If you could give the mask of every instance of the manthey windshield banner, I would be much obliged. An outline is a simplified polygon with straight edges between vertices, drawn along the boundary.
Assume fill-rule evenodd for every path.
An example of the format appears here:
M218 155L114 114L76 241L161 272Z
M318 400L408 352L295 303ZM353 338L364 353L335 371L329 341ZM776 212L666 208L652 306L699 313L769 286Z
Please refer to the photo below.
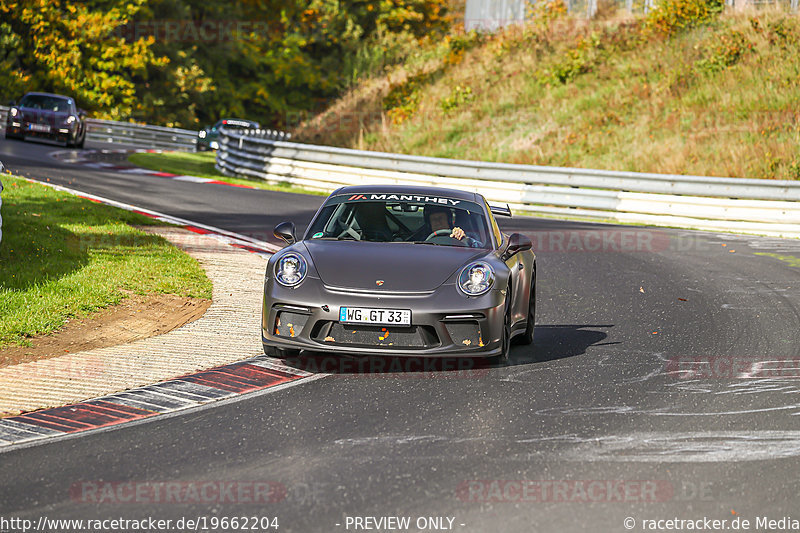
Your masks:
M353 194L346 198L346 201L404 201L422 203L430 203L451 206L455 206L463 202L462 201L453 199L433 196L402 194L390 194L382 193L380 194Z

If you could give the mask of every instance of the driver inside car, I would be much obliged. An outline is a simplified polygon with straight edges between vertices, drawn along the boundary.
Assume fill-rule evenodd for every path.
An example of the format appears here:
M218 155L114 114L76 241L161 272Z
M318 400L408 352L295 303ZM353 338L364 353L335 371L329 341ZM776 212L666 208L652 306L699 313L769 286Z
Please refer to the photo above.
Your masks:
M369 241L384 242L392 241L392 232L387 223L386 213L386 209L382 203L376 202L367 202L358 205L358 210L356 211L355 218L361 230L361 239Z
M449 208L433 205L429 205L424 208L424 218L426 223L416 233L420 235L424 233L421 238L423 238L437 231L444 230L451 230L449 236L460 241L465 237L465 233L463 229L453 224L453 213Z

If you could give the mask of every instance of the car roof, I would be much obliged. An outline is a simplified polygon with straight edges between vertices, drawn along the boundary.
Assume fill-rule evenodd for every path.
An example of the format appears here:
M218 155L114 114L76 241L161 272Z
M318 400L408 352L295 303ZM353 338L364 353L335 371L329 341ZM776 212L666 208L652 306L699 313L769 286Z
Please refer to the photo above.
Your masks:
M218 122L229 123L238 123L250 125L253 124L257 124L257 122L245 119L233 118L223 118L218 121Z
M482 203L483 197L476 193L453 189L428 186L379 185L356 185L354 186L347 186L336 190L332 195L355 194L361 193L376 194L435 195L442 197L446 197L479 203Z
M74 100L71 97L59 94L52 93L38 92L28 92L22 97L30 95L43 96L56 97L65 99L70 100Z

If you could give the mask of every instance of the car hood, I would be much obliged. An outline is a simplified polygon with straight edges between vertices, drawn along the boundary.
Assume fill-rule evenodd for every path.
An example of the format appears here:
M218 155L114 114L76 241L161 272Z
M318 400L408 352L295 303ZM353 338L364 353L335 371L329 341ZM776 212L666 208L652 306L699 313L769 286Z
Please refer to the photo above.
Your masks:
M344 241L303 241L317 271L324 285L346 288L370 290L378 292L413 291L431 291L444 284L462 265L485 255L488 251L464 247L427 245L406 243L383 243ZM384 282L380 285L376 284L379 280Z

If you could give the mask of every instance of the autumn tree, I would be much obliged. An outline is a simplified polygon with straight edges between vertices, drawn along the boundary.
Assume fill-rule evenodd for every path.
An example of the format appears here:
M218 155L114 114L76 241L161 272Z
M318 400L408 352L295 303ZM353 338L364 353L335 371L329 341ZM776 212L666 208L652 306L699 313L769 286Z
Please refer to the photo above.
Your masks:
M393 61L386 52L392 42L413 46L415 39L447 29L447 0L241 0L234 2L219 0L103 0L80 2L68 0L0 0L0 92L17 97L27 90L44 90L68 94L95 116L194 128L211 123L224 115L255 119L270 127L281 127L290 112L314 110L339 93L360 77L375 72L384 63Z
M148 68L166 64L168 59L155 56L151 50L152 40L145 37L128 42L118 31L141 7L145 0L82 2L66 0L21 0L12 2L0 1L0 84L6 98L17 98L27 91L36 90L63 93L74 97L80 106L90 110L94 116L117 119L130 117L135 105L137 88L133 78L138 74L145 74Z

